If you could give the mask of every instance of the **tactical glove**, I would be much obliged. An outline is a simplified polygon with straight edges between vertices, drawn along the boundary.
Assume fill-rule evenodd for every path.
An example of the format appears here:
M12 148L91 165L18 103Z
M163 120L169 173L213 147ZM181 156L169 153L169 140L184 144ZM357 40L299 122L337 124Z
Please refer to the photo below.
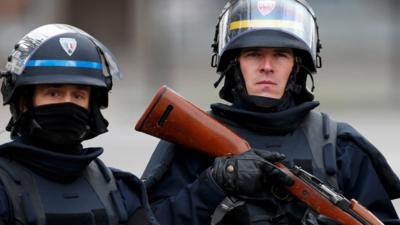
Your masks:
M276 152L271 152L264 150L249 149L251 150L239 155L219 157L215 159L212 171L212 175L218 185L229 195L242 195L251 196L266 189L266 184L278 183L290 186L293 182L289 176L273 165L273 163L281 161L286 157L284 155Z

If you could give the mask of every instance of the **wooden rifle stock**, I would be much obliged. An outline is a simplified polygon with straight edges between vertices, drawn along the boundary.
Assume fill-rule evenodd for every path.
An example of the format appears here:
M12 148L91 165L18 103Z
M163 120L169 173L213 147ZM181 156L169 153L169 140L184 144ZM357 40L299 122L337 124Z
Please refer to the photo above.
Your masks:
M215 156L233 155L240 154L250 149L250 145L243 139L226 127L203 111L164 85L158 91L150 104L138 122L135 127L136 130L171 142ZM319 213L334 219L342 224L357 225L383 225L383 223L370 212L354 200L350 201L335 192L314 177L298 167L290 170L281 163L274 164L291 177L294 181L293 185L285 188L294 196L314 210Z
M232 154L240 154L250 149L249 144L230 130L201 110L167 87L163 86L157 92L151 103L135 126L135 129L153 136L191 148L204 152L210 155L217 156Z

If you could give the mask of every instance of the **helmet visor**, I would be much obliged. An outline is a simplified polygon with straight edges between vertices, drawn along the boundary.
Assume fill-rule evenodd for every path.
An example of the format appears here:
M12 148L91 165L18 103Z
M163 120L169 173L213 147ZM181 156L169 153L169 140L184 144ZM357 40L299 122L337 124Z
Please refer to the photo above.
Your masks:
M308 51L312 56L314 60L316 56L316 42L317 40L316 27L313 10L297 0L237 0L230 3L225 7L225 11L222 15L219 25L219 47L218 51L220 56L227 50L231 49L230 43L244 34L260 30L268 30L282 32L289 35L304 44L303 50ZM249 46L253 47L288 47L286 46L276 46L273 44L267 46L271 43L267 41L264 46Z
M104 56L107 68L110 74L111 75L120 80L122 75L114 57L112 53L101 43L96 39L90 35L83 31L75 27L69 25L63 24L51 24L42 26L32 31L23 37L21 41L16 45L18 45L11 55L12 59L6 65L6 70L17 75L21 75L27 65L30 58L41 45L52 38L63 34L72 33L79 33L84 35L88 37L100 50Z

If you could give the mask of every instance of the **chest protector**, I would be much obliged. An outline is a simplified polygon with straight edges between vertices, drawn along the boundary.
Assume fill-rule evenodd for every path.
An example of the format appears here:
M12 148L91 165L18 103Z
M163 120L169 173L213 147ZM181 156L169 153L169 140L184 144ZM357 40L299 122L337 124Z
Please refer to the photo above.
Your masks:
M127 213L124 207L122 198L118 190L113 176L110 170L98 159L91 162L81 177L69 182L61 183L50 180L36 174L27 168L11 160L4 158L0 158L0 177L1 181L4 186L8 196L14 220L13 224L20 225L65 225L114 225L124 223L127 219Z
M289 134L283 135L273 135L257 131L252 131L219 117L218 119L233 130L237 134L248 142L252 148L263 149L274 152L279 152L285 154L286 158L284 162L288 167L299 166L316 176L324 182L337 189L336 170L336 149L337 123L329 118L327 114L311 111L306 117L299 127Z
M274 135L264 134L260 131L255 132L225 121L218 118L221 122L225 122L235 132L249 143L252 148L265 149L269 151L284 153L287 157L283 163L290 168L295 165L301 167L305 170L314 175L334 189L338 190L338 184L336 174L336 149L337 123L329 118L326 114L311 111L297 129L286 135ZM216 209L212 217L212 224L246 224L250 225L289 224L296 223L304 217L305 207L300 207L296 204L288 204L270 199L258 200L246 200L246 203L228 196ZM269 209L267 206L271 204L276 205ZM224 218L226 214L230 215Z

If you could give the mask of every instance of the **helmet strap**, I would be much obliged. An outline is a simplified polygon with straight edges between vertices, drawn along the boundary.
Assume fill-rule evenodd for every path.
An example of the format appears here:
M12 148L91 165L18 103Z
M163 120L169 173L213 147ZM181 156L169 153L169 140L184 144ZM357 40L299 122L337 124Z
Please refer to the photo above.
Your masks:
M23 90L19 90L19 93L14 97L15 99L10 102L10 110L12 117L6 127L6 130L11 132L10 135L12 139L13 139L20 135L21 127L24 122L27 113L32 111L33 107L33 87L31 86ZM21 109L21 107L25 107L26 111L24 113Z
M311 88L311 92L314 92L315 86L314 78L311 71L305 66L301 64L299 64L299 67L305 71L306 71L306 76L309 76L311 80L312 84ZM305 86L304 88L306 88Z
M230 62L224 71L221 72L220 75L219 79L214 83L214 87L216 88L218 87L220 83L230 70L238 65L237 63L237 59L236 58L230 61Z

